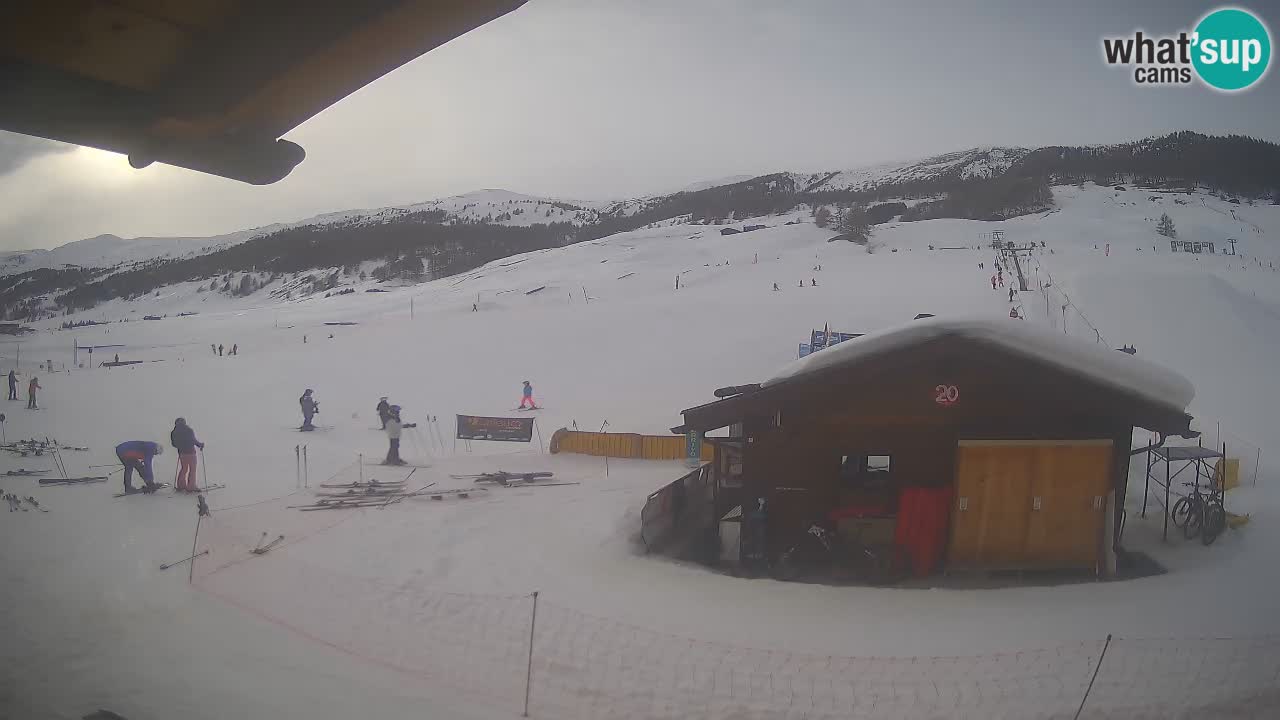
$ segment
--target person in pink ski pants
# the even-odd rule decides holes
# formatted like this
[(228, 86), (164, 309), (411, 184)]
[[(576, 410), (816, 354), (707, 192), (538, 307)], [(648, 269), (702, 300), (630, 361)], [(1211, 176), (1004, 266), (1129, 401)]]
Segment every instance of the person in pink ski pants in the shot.
[(529, 381), (523, 381), (522, 399), (518, 409), (538, 409), (534, 400), (532, 387)]

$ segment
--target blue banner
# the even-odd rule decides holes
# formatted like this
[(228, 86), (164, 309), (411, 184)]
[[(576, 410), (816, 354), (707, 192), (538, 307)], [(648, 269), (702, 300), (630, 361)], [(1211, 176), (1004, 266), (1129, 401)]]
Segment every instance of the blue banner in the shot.
[(798, 357), (803, 358), (811, 353), (811, 348), (810, 344), (806, 343), (799, 343)]

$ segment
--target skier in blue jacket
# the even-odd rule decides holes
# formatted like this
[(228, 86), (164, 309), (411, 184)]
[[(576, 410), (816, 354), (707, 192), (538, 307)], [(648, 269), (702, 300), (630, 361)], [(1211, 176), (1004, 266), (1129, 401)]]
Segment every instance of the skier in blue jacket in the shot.
[[(154, 481), (154, 474), (152, 470), (152, 461), (154, 457), (163, 453), (163, 447), (156, 442), (136, 440), (123, 442), (115, 447), (116, 454), (124, 469), (123, 483), (125, 493), (131, 494), (135, 492), (152, 492), (158, 488)], [(140, 490), (135, 490), (132, 485), (132, 474), (136, 470), (147, 487)]]
[(539, 409), (536, 404), (533, 397), (533, 389), (529, 380), (523, 381), (522, 395), (522, 399), (518, 409), (522, 410), (524, 409), (535, 410)]

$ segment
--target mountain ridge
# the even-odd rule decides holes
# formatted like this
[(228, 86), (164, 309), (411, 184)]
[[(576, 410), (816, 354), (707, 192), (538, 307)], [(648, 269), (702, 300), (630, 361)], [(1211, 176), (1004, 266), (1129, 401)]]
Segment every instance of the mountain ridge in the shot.
[[(975, 147), (911, 161), (816, 173), (779, 172), (704, 188), (697, 182), (676, 193), (613, 201), (572, 201), (492, 188), (405, 205), (347, 210), (205, 238), (143, 238), (128, 240), (105, 234), (40, 252), (0, 254), (0, 310), (8, 319), (25, 319), (52, 312), (85, 309), (112, 297), (133, 297), (179, 281), (219, 279), (208, 290), (248, 293), (284, 273), (319, 272), (307, 285), (306, 293), (332, 290), (338, 283), (336, 269), (351, 272), (369, 262), (377, 278), (415, 281), (464, 271), (513, 254), (602, 238), (616, 233), (677, 222), (718, 225), (802, 209), (833, 208), (838, 218), (851, 206), (867, 206), (870, 224), (945, 218), (1000, 220), (1053, 209), (1052, 186), (1092, 181), (1100, 185), (1127, 184), (1165, 191), (1209, 190), (1225, 200), (1268, 198), (1280, 204), (1280, 145), (1241, 136), (1213, 136), (1182, 132), (1132, 142), (1101, 146)], [(231, 286), (232, 274), (255, 273), (255, 279)]]

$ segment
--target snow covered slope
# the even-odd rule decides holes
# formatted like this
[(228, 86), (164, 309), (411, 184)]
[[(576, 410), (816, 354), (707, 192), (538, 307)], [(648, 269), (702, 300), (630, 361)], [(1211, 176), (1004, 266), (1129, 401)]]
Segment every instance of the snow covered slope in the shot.
[[(234, 299), (175, 285), (167, 297), (114, 302), (73, 318), (135, 318), (162, 306), (170, 317), (40, 334), (22, 342), (23, 377), (40, 376), (42, 410), (9, 410), (7, 437), (51, 437), (92, 450), (63, 456), (74, 475), (113, 461), (113, 445), (128, 438), (164, 440), (175, 416), (186, 417), (206, 444), (201, 472), (228, 487), (211, 494), (214, 516), (202, 524), (195, 584), (157, 566), (188, 554), (196, 511), (189, 500), (161, 497), (112, 499), (120, 483), (44, 490), (29, 478), (0, 477), (0, 487), (35, 497), (52, 512), (7, 513), (0, 525), (0, 600), (10, 641), (0, 646), (0, 698), (11, 697), (16, 717), (77, 716), (103, 705), (133, 717), (302, 717), (509, 716), (520, 711), (532, 591), (541, 593), (532, 717), (591, 718), (609, 707), (628, 717), (778, 717), (798, 695), (772, 696), (768, 687), (798, 688), (834, 708), (811, 717), (855, 716), (816, 673), (839, 667), (867, 697), (901, 688), (926, 713), (945, 718), (1072, 714), (1106, 633), (1115, 633), (1118, 670), (1099, 676), (1100, 690), (1155, 710), (1255, 690), (1252, 677), (1275, 661), (1266, 640), (1280, 633), (1280, 571), (1271, 559), (1280, 536), (1280, 388), (1272, 379), (1280, 345), (1279, 206), (1232, 206), (1206, 196), (1124, 192), (1090, 186), (1057, 188), (1058, 210), (998, 223), (942, 220), (881, 226), (869, 248), (841, 242), (794, 214), (758, 219), (765, 229), (723, 237), (715, 227), (683, 225), (644, 229), (497, 261), (463, 274), (412, 287), (280, 303), (260, 295)], [(1227, 509), (1252, 513), (1252, 521), (1211, 546), (1158, 540), (1158, 521), (1130, 506), (1126, 539), (1170, 568), (1169, 574), (1116, 583), (981, 589), (829, 587), (738, 579), (636, 553), (637, 514), (651, 491), (685, 472), (673, 463), (647, 463), (541, 454), (536, 447), (451, 443), (453, 414), (508, 415), (528, 378), (545, 409), (536, 416), (543, 441), (560, 426), (662, 434), (716, 387), (768, 378), (789, 363), (814, 327), (867, 333), (909, 321), (918, 313), (956, 313), (1045, 326), (1084, 342), (1137, 346), (1139, 357), (1170, 367), (1196, 385), (1192, 406), (1210, 441), (1263, 450), (1256, 484), (1231, 491)], [(335, 516), (287, 509), (311, 496), (297, 489), (296, 446), (307, 445), (311, 481), (391, 476), (369, 462), (386, 450), (372, 407), (388, 394), (420, 428), (405, 439), (404, 455), (422, 464), (410, 482), (465, 488), (453, 475), (500, 469), (551, 469), (574, 486), (496, 491), (468, 501), (407, 503)], [(1028, 320), (1010, 320), (1008, 295), (989, 286), (992, 229), (1017, 243), (1044, 242), (1027, 271), (1032, 288), (1012, 302)], [(1153, 227), (1167, 211), (1185, 240), (1238, 238), (1241, 256), (1174, 254)], [(71, 363), (73, 342), (144, 363), (47, 375), (35, 363)], [(692, 677), (744, 670), (713, 703), (669, 676), (679, 666)], [(297, 397), (309, 386), (319, 395), (321, 432), (297, 434)], [(259, 558), (246, 551), (263, 533), (287, 535), (283, 547)], [(1123, 654), (1132, 638), (1171, 638), (1148, 656)], [(48, 458), (5, 458), (2, 469), (52, 467)], [(917, 715), (891, 703), (865, 713), (869, 718)], [(208, 346), (234, 343), (238, 357), (214, 356)], [(1234, 673), (1208, 688), (1210, 667)], [(168, 454), (157, 465), (161, 480), (173, 479)], [(1188, 635), (1240, 638), (1211, 645)], [(1016, 683), (991, 674), (1031, 672)], [(1141, 500), (1139, 466), (1129, 496)]]

